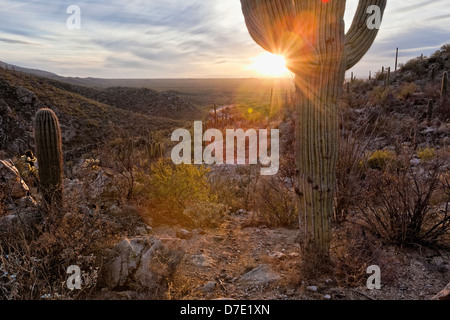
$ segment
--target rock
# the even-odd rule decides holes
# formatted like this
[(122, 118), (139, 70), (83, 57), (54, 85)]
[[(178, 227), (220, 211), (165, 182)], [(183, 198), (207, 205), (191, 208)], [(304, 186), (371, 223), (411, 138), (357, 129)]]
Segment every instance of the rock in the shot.
[(23, 87), (19, 87), (21, 86), (17, 87), (16, 92), (19, 102), (21, 102), (23, 104), (31, 104), (37, 99), (35, 94), (31, 91)]
[(412, 166), (418, 166), (420, 164), (420, 160), (416, 158), (412, 159), (411, 158), (410, 162)]
[(211, 281), (207, 283), (202, 289), (203, 292), (208, 293), (212, 292), (214, 290), (216, 286), (216, 282), (212, 281)]
[(144, 227), (136, 227), (134, 233), (137, 235), (144, 236), (148, 234), (147, 229)]
[(281, 259), (285, 257), (285, 254), (281, 252), (274, 252), (270, 254), (269, 253), (269, 257), (275, 259)]
[(239, 282), (254, 285), (263, 285), (271, 283), (276, 281), (282, 278), (272, 270), (269, 265), (263, 264), (246, 273), (239, 279)]
[(27, 196), (29, 189), (25, 182), (21, 178), (19, 172), (11, 160), (0, 160), (0, 190), (2, 194), (6, 195), (6, 197), (11, 197), (13, 200), (22, 198)]
[(306, 289), (309, 291), (313, 292), (317, 292), (318, 291), (318, 287), (316, 286), (308, 286)]
[(3, 99), (0, 99), (0, 116), (9, 116), (12, 112), (11, 108), (8, 105)]
[(92, 184), (90, 184), (90, 190), (89, 194), (92, 199), (100, 199), (104, 202), (109, 203), (108, 207), (116, 203), (119, 196), (119, 191), (117, 187), (117, 184), (111, 176), (107, 174), (104, 170), (100, 170), (97, 176)]
[(193, 236), (194, 235), (190, 232), (184, 229), (181, 229), (176, 231), (176, 236), (181, 239), (191, 239)]
[(107, 262), (100, 275), (100, 282), (111, 289), (120, 288), (127, 288), (134, 290), (145, 291), (157, 295), (161, 295), (165, 290), (160, 289), (166, 287), (169, 279), (182, 259), (184, 252), (179, 248), (181, 247), (177, 241), (167, 241), (148, 236), (125, 239), (117, 244), (108, 258)]
[(445, 288), (436, 295), (431, 298), (433, 300), (450, 300), (450, 282)]
[(200, 228), (197, 229), (194, 229), (192, 232), (199, 235), (203, 235), (207, 233), (202, 229)]
[(35, 226), (39, 221), (39, 216), (34, 206), (29, 207), (22, 210), (12, 210), (20, 213), (10, 214), (0, 218), (0, 232), (10, 232), (14, 233), (17, 232), (22, 231), (25, 226), (29, 228)]
[(213, 260), (209, 257), (203, 254), (199, 255), (193, 255), (190, 260), (191, 264), (197, 267), (203, 267), (208, 268), (213, 266)]

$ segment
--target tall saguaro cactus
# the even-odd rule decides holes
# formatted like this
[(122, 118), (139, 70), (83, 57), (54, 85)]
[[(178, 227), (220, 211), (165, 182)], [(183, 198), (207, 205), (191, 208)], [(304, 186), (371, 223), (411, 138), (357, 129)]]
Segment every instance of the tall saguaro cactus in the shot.
[(338, 101), (341, 95), (346, 71), (354, 66), (368, 51), (376, 37), (385, 8), (387, 0), (360, 0), (352, 25), (345, 35), (344, 17), (346, 0), (241, 0), (242, 9), (249, 32), (253, 39), (267, 51), (284, 56), (288, 67), (295, 75), (296, 93), (298, 97), (296, 132), (296, 155), (299, 201), (301, 212), (300, 224), (305, 237), (305, 249), (310, 249), (319, 254), (328, 255), (331, 237), (331, 220), (333, 213), (333, 207), (335, 184), (335, 170), (338, 152)]
[(63, 161), (62, 150), (61, 133), (58, 119), (55, 113), (50, 109), (44, 109), (39, 110), (36, 114), (35, 119), (35, 139), (38, 163), (39, 167), (39, 179), (45, 201), (49, 204), (61, 204), (62, 198), (62, 175), (63, 171), (62, 162)]

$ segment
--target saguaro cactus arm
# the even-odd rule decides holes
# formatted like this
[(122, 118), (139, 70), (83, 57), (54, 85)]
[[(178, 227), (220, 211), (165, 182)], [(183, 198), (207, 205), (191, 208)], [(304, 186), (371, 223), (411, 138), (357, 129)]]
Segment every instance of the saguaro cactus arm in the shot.
[(379, 13), (382, 20), (387, 2), (387, 0), (360, 0), (352, 24), (345, 37), (346, 63), (346, 69), (348, 70), (358, 63), (371, 47), (378, 33), (379, 28), (369, 28), (367, 25), (367, 21), (372, 13), (367, 9), (374, 5), (381, 9)]

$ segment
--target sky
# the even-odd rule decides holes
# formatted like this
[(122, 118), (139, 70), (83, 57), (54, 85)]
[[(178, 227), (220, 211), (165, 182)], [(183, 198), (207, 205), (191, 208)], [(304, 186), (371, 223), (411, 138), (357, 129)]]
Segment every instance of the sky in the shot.
[[(111, 78), (234, 78), (267, 77), (254, 67), (256, 58), (266, 52), (251, 39), (246, 28), (239, 0), (69, 0), (0, 0), (0, 61), (25, 67), (49, 71), (64, 76)], [(423, 53), (428, 56), (446, 43), (450, 43), (450, 7), (447, 0), (389, 0), (378, 37), (368, 53), (352, 71), (359, 77), (367, 77), (369, 70), (376, 71), (383, 66), (394, 66), (395, 50), (398, 46), (400, 51), (399, 63), (405, 62)], [(81, 10), (81, 29), (68, 29), (66, 22), (71, 15), (67, 13), (67, 7), (77, 5)], [(358, 2), (357, 0), (347, 0), (346, 26), (349, 27)], [(290, 77), (286, 71), (283, 76)]]

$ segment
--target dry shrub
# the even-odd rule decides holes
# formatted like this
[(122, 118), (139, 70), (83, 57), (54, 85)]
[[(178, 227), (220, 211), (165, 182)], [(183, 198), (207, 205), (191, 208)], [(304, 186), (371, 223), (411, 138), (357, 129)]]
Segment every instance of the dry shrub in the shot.
[[(83, 299), (88, 297), (95, 288), (98, 274), (103, 262), (102, 250), (113, 245), (118, 238), (119, 231), (115, 222), (105, 215), (95, 211), (90, 214), (82, 213), (77, 208), (78, 199), (67, 197), (71, 201), (62, 208), (38, 208), (33, 221), (26, 223), (18, 223), (8, 230), (2, 230), (0, 248), (0, 299)], [(82, 289), (71, 291), (66, 287), (66, 281), (68, 277), (67, 268), (72, 265), (78, 265), (82, 272)]]
[(450, 200), (450, 192), (448, 181), (444, 179), (446, 163), (448, 165), (448, 158), (438, 156), (433, 160), (425, 162), (414, 168), (411, 163), (412, 154), (405, 154), (400, 157), (402, 161), (401, 166), (388, 166), (385, 171), (373, 170), (368, 170), (365, 193), (359, 202), (359, 210), (361, 222), (364, 228), (381, 239), (386, 244), (406, 245), (419, 244), (436, 244), (450, 232), (450, 213), (448, 209), (448, 204)]
[(334, 274), (340, 286), (349, 286), (351, 287), (364, 286), (368, 276), (366, 272), (367, 268), (372, 265), (378, 265), (382, 271), (382, 278), (383, 284), (394, 284), (398, 278), (400, 269), (399, 264), (395, 257), (395, 253), (391, 253), (379, 240), (364, 233), (358, 225), (348, 222), (335, 231), (333, 245), (330, 252), (334, 268)]
[(260, 176), (260, 170), (259, 166), (253, 165), (241, 165), (237, 166), (225, 166), (215, 167), (209, 176), (209, 181), (212, 193), (217, 196), (217, 201), (220, 203), (226, 204), (233, 213), (240, 209), (249, 210), (253, 207), (255, 201), (254, 196), (254, 192)]
[(291, 178), (284, 177), (278, 174), (273, 176), (265, 176), (260, 178), (255, 193), (255, 201), (254, 212), (252, 219), (254, 224), (265, 225), (268, 227), (275, 227), (298, 228), (298, 212), (296, 196), (294, 191), (293, 191)]
[(335, 212), (334, 213), (334, 220), (338, 223), (344, 222), (355, 206), (362, 190), (361, 186), (365, 168), (362, 164), (365, 160), (367, 150), (372, 139), (364, 139), (365, 131), (345, 134), (342, 131), (339, 147), (339, 155), (336, 170)]

